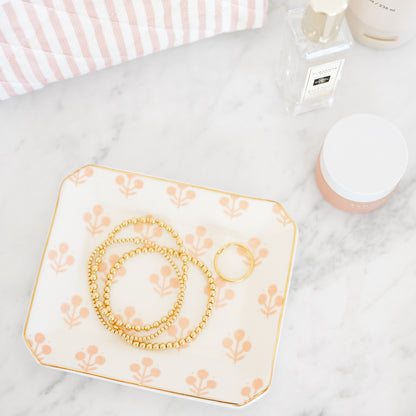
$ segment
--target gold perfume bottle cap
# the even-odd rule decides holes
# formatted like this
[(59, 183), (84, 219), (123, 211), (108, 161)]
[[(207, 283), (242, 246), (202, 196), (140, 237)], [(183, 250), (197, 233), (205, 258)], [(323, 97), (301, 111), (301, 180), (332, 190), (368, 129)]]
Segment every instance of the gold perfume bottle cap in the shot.
[(302, 27), (304, 33), (307, 38), (314, 42), (327, 43), (334, 39), (337, 35), (344, 17), (345, 12), (348, 6), (348, 0), (309, 0), (303, 20)]

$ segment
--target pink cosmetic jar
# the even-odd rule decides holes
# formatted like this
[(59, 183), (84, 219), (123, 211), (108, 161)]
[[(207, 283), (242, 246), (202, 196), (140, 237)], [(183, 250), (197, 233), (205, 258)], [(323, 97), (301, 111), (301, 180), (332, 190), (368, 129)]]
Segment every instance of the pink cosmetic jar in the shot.
[(367, 114), (354, 114), (338, 121), (329, 131), (320, 152), (316, 166), (316, 181), (319, 189), (325, 199), (336, 208), (352, 213), (364, 213), (369, 212), (381, 206), (391, 195), (397, 186), (405, 172), (408, 161), (408, 151), (406, 141), (398, 128), (392, 123), (378, 116)]

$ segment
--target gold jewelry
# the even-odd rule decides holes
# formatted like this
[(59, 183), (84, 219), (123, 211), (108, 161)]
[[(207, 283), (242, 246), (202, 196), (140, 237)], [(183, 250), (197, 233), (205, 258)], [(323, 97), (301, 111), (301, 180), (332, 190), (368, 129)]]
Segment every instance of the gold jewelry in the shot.
[[(91, 296), (94, 307), (100, 322), (111, 332), (119, 335), (127, 342), (140, 348), (155, 349), (176, 348), (195, 339), (205, 326), (208, 319), (211, 315), (215, 304), (216, 286), (212, 274), (201, 261), (187, 254), (179, 235), (170, 226), (155, 218), (149, 217), (134, 218), (124, 221), (109, 233), (107, 240), (96, 248), (91, 254), (88, 264), (88, 276)], [(173, 267), (178, 277), (180, 284), (180, 290), (174, 306), (169, 312), (158, 321), (141, 326), (133, 326), (120, 320), (116, 320), (112, 312), (110, 301), (111, 282), (117, 271), (128, 258), (145, 252), (158, 252), (164, 256)], [(147, 342), (158, 336), (164, 331), (178, 318), (183, 302), (188, 270), (188, 260), (198, 266), (207, 277), (210, 290), (206, 311), (199, 325), (185, 337), (173, 342), (161, 343), (153, 343)], [(175, 250), (171, 248), (159, 246), (150, 240), (135, 238), (114, 239), (115, 235), (130, 224), (137, 224), (138, 222), (156, 224), (168, 231), (176, 241), (179, 249)], [(143, 245), (123, 254), (110, 270), (107, 277), (102, 301), (98, 293), (97, 278), (98, 267), (108, 246), (122, 243), (141, 244)], [(139, 336), (134, 331), (148, 331), (152, 329), (157, 329), (151, 335)], [(171, 256), (179, 257), (182, 262), (182, 274)]]
[[(107, 328), (113, 333), (120, 335), (125, 342), (142, 349), (146, 349), (163, 350), (173, 348), (178, 348), (186, 343), (189, 343), (196, 339), (205, 327), (213, 311), (216, 299), (216, 285), (213, 277), (207, 266), (200, 260), (190, 255), (188, 255), (190, 262), (200, 268), (207, 278), (208, 284), (210, 290), (207, 303), (206, 310), (202, 317), (201, 321), (183, 337), (170, 342), (153, 343), (144, 340), (144, 337), (135, 336), (130, 334), (122, 329), (111, 328)], [(180, 254), (177, 250), (167, 249), (174, 251), (171, 253), (175, 256), (180, 256)], [(102, 324), (106, 327), (106, 322)]]
[[(214, 259), (214, 267), (219, 277), (226, 281), (231, 282), (239, 282), (245, 280), (252, 272), (254, 268), (255, 264), (255, 260), (253, 255), (249, 248), (244, 245), (236, 242), (232, 242), (227, 244), (216, 253)], [(249, 269), (242, 277), (234, 279), (229, 278), (223, 275), (219, 269), (218, 264), (218, 259), (221, 254), (231, 246), (235, 246), (243, 250), (246, 255), (247, 253), (247, 258), (249, 261)]]
[[(150, 216), (137, 218), (135, 217), (124, 221), (120, 224), (114, 227), (113, 231), (108, 234), (107, 240), (93, 251), (90, 256), (87, 269), (91, 295), (92, 300), (93, 299), (99, 300), (99, 296), (97, 290), (97, 283), (96, 285), (98, 267), (107, 248), (114, 239), (115, 235), (131, 224), (144, 223), (156, 224), (170, 233), (175, 240), (178, 246), (182, 262), (182, 275), (181, 280), (186, 281), (187, 279), (187, 273), (188, 269), (186, 251), (183, 245), (183, 241), (179, 237), (178, 233), (174, 231), (171, 227), (162, 221)], [(103, 309), (107, 310), (109, 303), (108, 299), (103, 299)], [(116, 267), (112, 267), (110, 270), (113, 278), (117, 271)], [(141, 239), (140, 241), (145, 245), (149, 245), (150, 240)], [(130, 239), (130, 242), (134, 243), (134, 239)]]
[[(110, 324), (125, 328), (125, 329), (137, 332), (143, 331), (147, 331), (161, 327), (157, 332), (147, 337), (148, 339), (152, 339), (168, 328), (177, 318), (182, 307), (186, 288), (186, 284), (178, 267), (169, 254), (167, 249), (147, 240), (137, 239), (133, 239), (135, 244), (148, 243), (148, 246), (138, 247), (123, 254), (113, 266), (117, 271), (127, 259), (133, 257), (138, 254), (147, 253), (159, 253), (164, 256), (174, 270), (178, 278), (180, 289), (175, 304), (168, 314), (150, 324), (139, 325), (133, 326), (129, 323), (115, 318), (112, 312), (110, 301), (111, 286), (114, 275), (110, 271), (106, 276), (104, 291), (104, 298), (108, 300), (107, 307), (105, 314), (108, 318)], [(113, 244), (132, 243), (131, 239), (119, 239), (111, 241)]]

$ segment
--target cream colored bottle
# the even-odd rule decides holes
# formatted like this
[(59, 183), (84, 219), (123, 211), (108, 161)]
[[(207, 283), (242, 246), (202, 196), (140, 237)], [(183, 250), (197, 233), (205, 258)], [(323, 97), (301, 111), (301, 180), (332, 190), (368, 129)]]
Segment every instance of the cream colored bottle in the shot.
[(349, 0), (349, 6), (347, 12), (347, 18), (352, 33), (355, 39), (364, 44), (371, 47), (385, 49), (389, 49), (397, 47), (412, 39), (416, 34), (416, 0)]

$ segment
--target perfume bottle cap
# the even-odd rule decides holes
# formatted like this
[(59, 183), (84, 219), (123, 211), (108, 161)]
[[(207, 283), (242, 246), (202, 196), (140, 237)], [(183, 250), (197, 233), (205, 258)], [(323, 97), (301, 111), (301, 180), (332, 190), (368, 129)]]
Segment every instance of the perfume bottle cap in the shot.
[(307, 38), (314, 42), (325, 43), (329, 42), (334, 39), (337, 35), (344, 17), (345, 12), (348, 6), (348, 0), (309, 0), (305, 13), (302, 25), (303, 31)]

